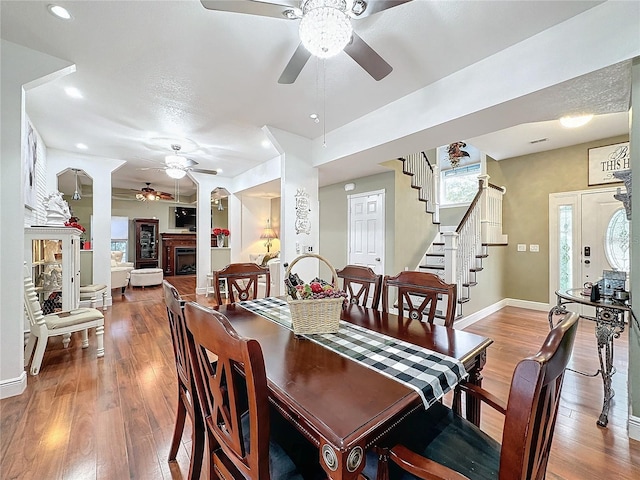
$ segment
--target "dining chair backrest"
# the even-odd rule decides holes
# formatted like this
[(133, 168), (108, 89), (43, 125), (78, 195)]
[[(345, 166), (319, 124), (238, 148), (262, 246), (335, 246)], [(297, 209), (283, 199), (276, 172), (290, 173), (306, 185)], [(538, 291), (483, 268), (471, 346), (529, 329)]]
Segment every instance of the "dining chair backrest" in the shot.
[[(190, 343), (190, 354), (209, 441), (211, 470), (222, 473), (221, 478), (269, 479), (269, 442), (270, 424), (267, 379), (261, 346), (255, 339), (240, 338), (224, 314), (189, 301), (185, 306)], [(215, 367), (210, 363), (207, 350), (218, 356)]]
[(234, 303), (237, 301), (252, 300), (258, 298), (258, 279), (261, 275), (266, 277), (265, 288), (265, 297), (270, 296), (270, 272), (268, 268), (260, 266), (254, 263), (232, 263), (220, 270), (214, 272), (214, 284), (218, 305), (222, 304), (222, 294), (219, 286), (221, 281), (226, 281), (228, 303)]
[(181, 442), (185, 424), (185, 415), (189, 415), (192, 426), (191, 453), (188, 480), (196, 480), (200, 478), (205, 443), (204, 438), (204, 422), (202, 418), (202, 412), (196, 390), (191, 363), (189, 356), (188, 341), (188, 336), (184, 312), (184, 303), (175, 287), (165, 280), (163, 284), (163, 289), (176, 365), (178, 393), (178, 408), (172, 441), (169, 452), (169, 461), (175, 460)]
[(184, 317), (183, 307), (184, 303), (175, 287), (164, 279), (163, 284), (164, 299), (166, 306), (170, 329), (178, 378), (179, 388), (184, 391), (188, 391), (190, 395), (196, 393), (191, 391), (193, 383), (191, 367), (189, 363), (186, 332), (186, 323)]
[(551, 330), (538, 353), (519, 362), (514, 371), (511, 384), (504, 424), (500, 462), (500, 479), (512, 478), (544, 480), (559, 405), (565, 370), (570, 359), (577, 330), (579, 318), (577, 314), (569, 314)]
[(343, 290), (347, 292), (350, 303), (370, 307), (376, 309), (378, 308), (380, 299), (382, 282), (382, 275), (376, 274), (371, 268), (358, 265), (346, 265), (344, 268), (336, 271), (338, 277), (343, 279)]
[(410, 319), (414, 320), (421, 319), (433, 324), (437, 311), (438, 301), (442, 298), (446, 303), (446, 307), (443, 311), (444, 325), (448, 327), (452, 327), (455, 318), (457, 295), (457, 286), (453, 284), (447, 284), (438, 276), (429, 272), (409, 271), (403, 271), (395, 276), (384, 276), (382, 287), (382, 312), (389, 312), (390, 288), (397, 288), (398, 316), (402, 318), (406, 310)]
[[(538, 353), (517, 363), (512, 379), (507, 406), (499, 406), (499, 400), (485, 393), (480, 397), (505, 414), (502, 442), (495, 450), (500, 459), (496, 463), (498, 480), (543, 480), (545, 477), (558, 409), (565, 370), (570, 359), (577, 330), (579, 315), (570, 313), (550, 331)], [(422, 479), (443, 478), (473, 478), (472, 471), (479, 476), (474, 478), (487, 478), (479, 472), (486, 472), (494, 440), (473, 426), (466, 428), (467, 419), (448, 420), (448, 427), (443, 420), (431, 426), (434, 430), (425, 434), (431, 457), (427, 458), (407, 448), (401, 443), (388, 450), (388, 458), (405, 470)], [(467, 476), (457, 474), (456, 465), (460, 466), (466, 462), (451, 451), (464, 447), (460, 435), (466, 431), (466, 440), (475, 450), (473, 459), (469, 461), (470, 471), (465, 470)], [(433, 458), (450, 458), (449, 468), (433, 460)], [(415, 429), (415, 421), (407, 428)]]

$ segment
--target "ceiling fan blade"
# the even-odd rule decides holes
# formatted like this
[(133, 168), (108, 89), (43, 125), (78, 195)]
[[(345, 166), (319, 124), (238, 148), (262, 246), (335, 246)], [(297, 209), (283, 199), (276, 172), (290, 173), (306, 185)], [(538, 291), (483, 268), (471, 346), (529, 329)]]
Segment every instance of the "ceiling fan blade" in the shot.
[(218, 172), (215, 170), (199, 169), (191, 168), (188, 170), (194, 172), (198, 173), (202, 173), (206, 174), (217, 175)]
[(247, 14), (271, 17), (283, 19), (293, 19), (299, 17), (288, 17), (285, 12), (290, 11), (294, 8), (299, 8), (299, 3), (292, 0), (281, 0), (280, 3), (270, 3), (261, 1), (245, 0), (201, 0), (202, 5), (207, 9), (212, 10)]
[(377, 81), (379, 81), (387, 76), (394, 69), (379, 55), (360, 37), (354, 32), (352, 37), (352, 41), (345, 47), (344, 51), (352, 58)]
[(279, 84), (293, 84), (311, 56), (311, 53), (300, 43), (281, 75), (278, 81)]
[[(412, 1), (413, 0), (375, 0), (363, 1), (355, 0), (354, 3), (351, 14), (354, 18), (361, 18), (372, 15), (381, 11)], [(365, 9), (361, 13), (357, 13), (364, 3)]]

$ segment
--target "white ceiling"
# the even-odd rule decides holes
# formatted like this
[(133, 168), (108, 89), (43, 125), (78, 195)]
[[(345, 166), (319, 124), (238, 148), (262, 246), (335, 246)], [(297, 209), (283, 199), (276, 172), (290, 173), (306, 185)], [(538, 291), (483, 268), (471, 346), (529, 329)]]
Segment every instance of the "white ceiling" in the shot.
[[(66, 22), (53, 17), (46, 8), (50, 1), (1, 1), (1, 38), (75, 63), (76, 72), (29, 91), (26, 111), (49, 148), (78, 153), (77, 142), (89, 146), (82, 154), (126, 160), (127, 164), (114, 174), (113, 186), (138, 189), (147, 181), (160, 190), (173, 191), (174, 182), (153, 168), (161, 165), (173, 142), (183, 143), (188, 156), (206, 169), (222, 169), (221, 175), (233, 177), (277, 156), (274, 146), (263, 147), (265, 125), (316, 140), (390, 103), (521, 42), (602, 3), (591, 1), (415, 1), (354, 21), (354, 30), (395, 69), (386, 79), (376, 82), (344, 52), (322, 64), (312, 58), (293, 85), (281, 85), (276, 82), (299, 42), (296, 21), (206, 10), (199, 1), (59, 1), (74, 17)], [(514, 119), (511, 127), (473, 138), (462, 138), (498, 160), (626, 133), (630, 88), (630, 60), (524, 96), (496, 113)], [(320, 169), (321, 186), (382, 171), (378, 161), (345, 160)], [(586, 129), (562, 130), (556, 120), (561, 114), (587, 110), (600, 115)], [(83, 99), (71, 99), (63, 90), (70, 85), (83, 93)], [(187, 177), (179, 183), (183, 193), (194, 187)], [(323, 121), (314, 124), (308, 114), (319, 113)], [(278, 190), (277, 181), (262, 191)], [(530, 141), (548, 137), (547, 141), (531, 145)], [(424, 144), (421, 149), (435, 148), (439, 144)]]

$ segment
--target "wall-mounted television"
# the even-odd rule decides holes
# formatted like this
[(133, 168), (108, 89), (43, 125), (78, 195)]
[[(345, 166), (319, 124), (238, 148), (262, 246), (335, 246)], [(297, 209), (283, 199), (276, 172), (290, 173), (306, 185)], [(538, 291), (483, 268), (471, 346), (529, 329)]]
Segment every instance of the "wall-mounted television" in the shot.
[(180, 228), (195, 227), (196, 223), (196, 208), (190, 207), (174, 207), (175, 217), (175, 224), (176, 228)]

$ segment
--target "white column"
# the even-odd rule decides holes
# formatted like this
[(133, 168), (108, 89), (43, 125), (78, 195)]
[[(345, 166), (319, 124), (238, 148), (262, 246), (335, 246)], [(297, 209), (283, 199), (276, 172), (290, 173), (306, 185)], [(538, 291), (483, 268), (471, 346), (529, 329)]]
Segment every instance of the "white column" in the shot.
[(25, 91), (74, 71), (69, 62), (6, 41), (1, 39), (1, 68), (2, 73), (0, 130), (1, 134), (0, 191), (0, 217), (3, 221), (3, 227), (0, 232), (0, 314), (0, 399), (21, 394), (26, 387), (26, 376), (24, 368), (24, 316), (22, 287), (24, 252), (24, 191), (22, 175), (23, 155), (22, 141), (25, 116)]
[(93, 255), (93, 283), (108, 285), (106, 301), (108, 305), (112, 305), (111, 288), (111, 265), (110, 261), (111, 243), (112, 180), (112, 173), (126, 163), (127, 161), (87, 155), (80, 155), (73, 153), (50, 149), (48, 153), (47, 184), (51, 192), (57, 189), (57, 176), (64, 171), (73, 168), (81, 169), (92, 179), (93, 203), (92, 245)]
[[(216, 187), (223, 187), (231, 191), (230, 179), (202, 173), (190, 172), (189, 176), (193, 180), (197, 187), (197, 209), (196, 232), (196, 293), (205, 295), (207, 286), (207, 274), (211, 272), (211, 194)], [(234, 230), (232, 219), (234, 214), (238, 211), (236, 206), (229, 197), (228, 208), (229, 225), (232, 234), (229, 238), (231, 250), (233, 253)], [(240, 230), (236, 230), (236, 235), (239, 231)]]
[(444, 252), (445, 256), (444, 261), (445, 268), (444, 273), (444, 281), (450, 284), (457, 283), (457, 255), (459, 235), (458, 233), (451, 231), (446, 231), (440, 233), (444, 240)]
[[(280, 225), (281, 263), (291, 263), (302, 251), (295, 248), (305, 246), (310, 247), (313, 253), (319, 253), (319, 215), (318, 192), (318, 174), (317, 169), (311, 165), (311, 140), (273, 127), (265, 127), (264, 130), (280, 154), (281, 164), (281, 200)], [(308, 216), (310, 227), (309, 234), (296, 231), (296, 196), (300, 191), (308, 194), (309, 208)], [(318, 262), (309, 260), (297, 263), (294, 268), (301, 278), (309, 280), (318, 275)]]

